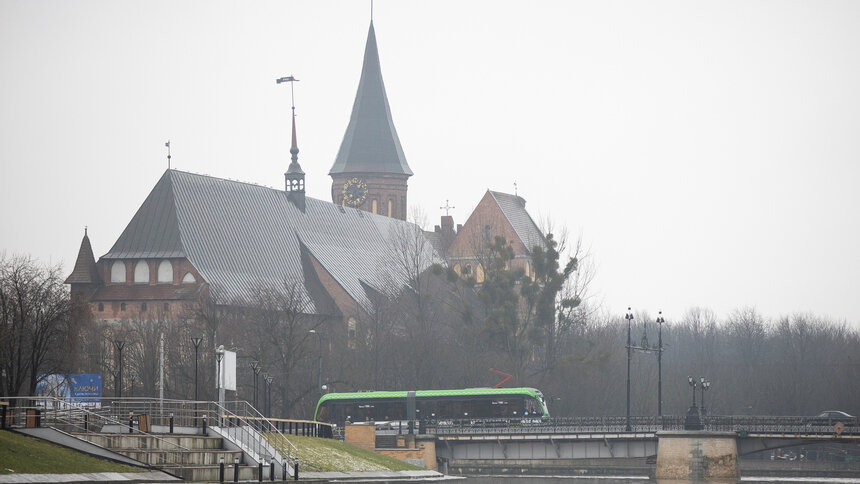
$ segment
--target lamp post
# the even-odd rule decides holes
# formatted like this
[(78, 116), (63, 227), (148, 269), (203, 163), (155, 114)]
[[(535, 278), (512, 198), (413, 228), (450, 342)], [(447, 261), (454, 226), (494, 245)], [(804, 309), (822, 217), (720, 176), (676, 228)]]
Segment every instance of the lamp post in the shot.
[(688, 376), (688, 382), (692, 389), (692, 404), (691, 409), (695, 409), (696, 407), (696, 388), (697, 384), (696, 379), (691, 376)]
[(267, 409), (267, 416), (271, 416), (271, 385), (274, 379), (272, 375), (264, 375), (264, 379), (266, 383), (267, 389), (266, 393), (267, 395), (267, 401), (266, 405)]
[(224, 384), (223, 385), (224, 373), (221, 363), (224, 357), (224, 348), (222, 344), (216, 348), (215, 353), (217, 364), (217, 375), (218, 399), (219, 405), (224, 406), (225, 393)]
[(631, 383), (630, 379), (631, 359), (632, 354), (631, 329), (632, 320), (634, 319), (630, 307), (628, 307), (628, 311), (624, 318), (627, 320), (627, 342), (626, 346), (627, 350), (627, 369), (626, 392), (626, 422), (625, 431), (631, 431), (630, 418), (630, 399)]
[(319, 344), (318, 371), (318, 386), (317, 384), (318, 393), (320, 400), (322, 397), (322, 386), (321, 377), (323, 360), (322, 353), (322, 342), (320, 333), (314, 329), (309, 330), (309, 332), (314, 334), (317, 336)]
[(122, 340), (115, 340), (114, 343), (118, 356), (118, 365), (117, 380), (115, 383), (115, 394), (117, 398), (122, 398), (122, 351), (126, 343)]
[(199, 400), (198, 391), (198, 365), (199, 347), (202, 341), (202, 337), (192, 337), (191, 340), (194, 346), (195, 350), (195, 380), (194, 378), (195, 384), (194, 400), (197, 401)]
[(253, 405), (256, 410), (257, 407), (257, 383), (258, 375), (261, 369), (259, 362), (254, 359), (251, 363), (251, 367), (253, 371), (254, 375), (253, 384)]
[(705, 391), (709, 389), (711, 382), (707, 380), (703, 377), (700, 378), (701, 394), (701, 402), (700, 406), (702, 415), (704, 415), (706, 412), (704, 396), (705, 395)]
[(263, 405), (264, 416), (268, 416), (269, 414), (267, 406), (268, 400), (269, 402), (268, 393), (269, 386), (268, 379), (268, 372), (262, 372), (263, 382), (266, 386), (264, 390)]
[(662, 354), (663, 350), (662, 341), (662, 325), (665, 321), (662, 315), (662, 311), (659, 311), (657, 320), (656, 321), (658, 325), (658, 346), (656, 350), (657, 351), (658, 365), (658, 417), (662, 417)]

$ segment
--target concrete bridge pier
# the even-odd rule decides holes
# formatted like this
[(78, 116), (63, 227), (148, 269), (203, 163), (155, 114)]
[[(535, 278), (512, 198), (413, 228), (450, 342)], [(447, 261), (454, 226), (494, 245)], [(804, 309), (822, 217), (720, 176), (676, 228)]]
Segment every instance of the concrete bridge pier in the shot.
[(736, 481), (740, 477), (738, 460), (737, 437), (736, 432), (678, 431), (658, 431), (657, 435), (658, 439), (657, 452), (656, 479), (661, 480), (693, 481), (702, 480), (718, 480), (723, 479)]

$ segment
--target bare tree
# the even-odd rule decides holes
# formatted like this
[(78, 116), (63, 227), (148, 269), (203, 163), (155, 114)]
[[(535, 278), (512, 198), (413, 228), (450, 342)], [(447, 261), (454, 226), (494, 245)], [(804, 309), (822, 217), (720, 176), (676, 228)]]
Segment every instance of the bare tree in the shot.
[(86, 316), (85, 308), (72, 302), (61, 278), (61, 266), (45, 267), (38, 265), (36, 261), (26, 256), (6, 257), (0, 254), (0, 336), (0, 363), (5, 377), (1, 379), (3, 393), (7, 395), (35, 394), (39, 375), (60, 372), (68, 366), (79, 335), (78, 328)]

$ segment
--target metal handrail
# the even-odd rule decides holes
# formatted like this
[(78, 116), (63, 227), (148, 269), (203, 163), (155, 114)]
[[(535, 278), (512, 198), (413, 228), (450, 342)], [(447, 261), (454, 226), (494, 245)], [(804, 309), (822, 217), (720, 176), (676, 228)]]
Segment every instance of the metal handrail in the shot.
[[(70, 431), (74, 434), (94, 435), (99, 433), (94, 428), (102, 429), (107, 425), (114, 425), (120, 428), (126, 428), (127, 422), (106, 412), (101, 408), (90, 407), (86, 404), (70, 401), (56, 397), (48, 396), (36, 397), (3, 397), (4, 400), (20, 404), (11, 406), (6, 411), (13, 410), (11, 415), (7, 413), (7, 419), (12, 421), (14, 427), (16, 420), (31, 418), (27, 414), (26, 410), (39, 410), (40, 426), (54, 427)], [(190, 449), (158, 435), (143, 431), (135, 430), (132, 423), (133, 435), (149, 437), (159, 442), (159, 448), (162, 452), (160, 461), (167, 465), (180, 465), (187, 464), (187, 453)], [(23, 426), (27, 424), (18, 424)]]

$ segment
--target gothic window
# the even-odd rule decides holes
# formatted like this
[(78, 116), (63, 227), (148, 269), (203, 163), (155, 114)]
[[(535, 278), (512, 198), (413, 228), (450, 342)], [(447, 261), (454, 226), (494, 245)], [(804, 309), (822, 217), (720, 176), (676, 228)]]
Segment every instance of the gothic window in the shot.
[(460, 264), (455, 264), (453, 267), (454, 272), (458, 275), (458, 276), (462, 274), (462, 270)]
[(378, 204), (377, 200), (373, 199), (371, 203), (371, 209), (372, 213), (377, 214), (378, 212)]
[(163, 305), (163, 309), (165, 312), (169, 311), (169, 303), (164, 303)]
[(149, 283), (149, 266), (148, 261), (142, 260), (136, 263), (134, 270), (134, 282), (137, 284), (144, 284)]
[(157, 281), (160, 284), (169, 284), (173, 283), (173, 268), (172, 263), (168, 260), (162, 260), (158, 266)]
[(527, 261), (525, 264), (524, 270), (526, 278), (527, 277), (531, 277), (530, 268), (530, 263)]
[(147, 305), (146, 303), (142, 303), (141, 306), (141, 311), (143, 312), (147, 311)]
[(183, 285), (184, 284), (192, 284), (196, 282), (196, 277), (195, 279), (194, 275), (189, 272), (187, 272), (184, 276), (182, 280)]
[(124, 303), (121, 303), (121, 311), (125, 311), (126, 309), (126, 303), (122, 302)]
[(348, 344), (351, 349), (355, 349), (356, 331), (356, 318), (350, 317), (347, 322), (348, 328)]
[(483, 283), (485, 278), (484, 276), (484, 272), (483, 268), (481, 264), (478, 264), (476, 268), (476, 282), (479, 283)]
[(104, 310), (104, 304), (100, 302), (99, 304), (98, 302), (98, 310), (99, 312), (103, 312)]
[(393, 201), (394, 200), (390, 199), (388, 201), (388, 215), (389, 217), (393, 217)]
[(491, 226), (487, 224), (484, 228), (484, 240), (488, 243), (491, 239)]
[(122, 283), (126, 282), (126, 271), (125, 264), (121, 261), (115, 261), (111, 267), (111, 277), (110, 279), (112, 283)]

